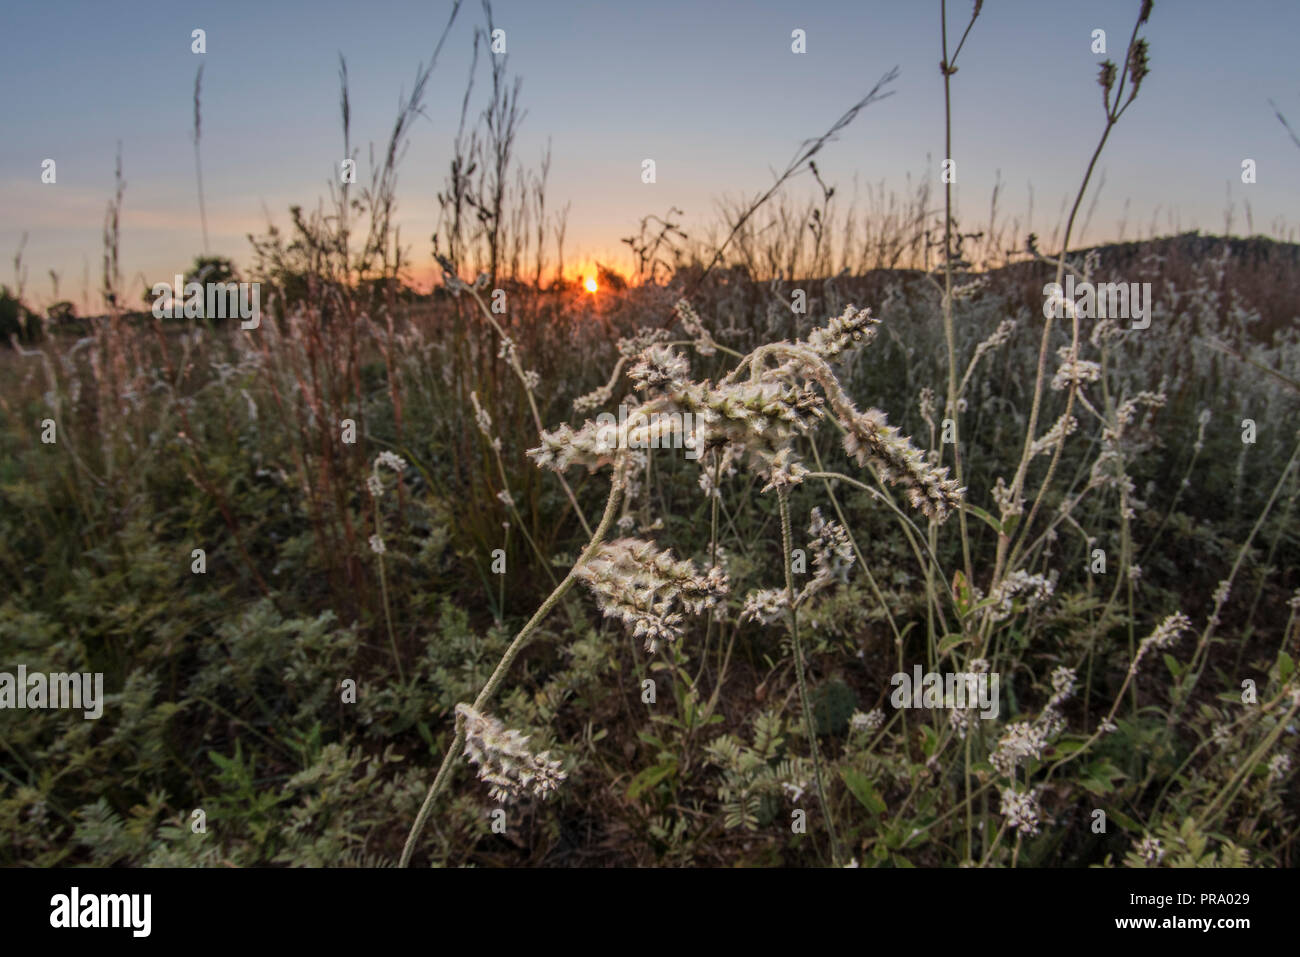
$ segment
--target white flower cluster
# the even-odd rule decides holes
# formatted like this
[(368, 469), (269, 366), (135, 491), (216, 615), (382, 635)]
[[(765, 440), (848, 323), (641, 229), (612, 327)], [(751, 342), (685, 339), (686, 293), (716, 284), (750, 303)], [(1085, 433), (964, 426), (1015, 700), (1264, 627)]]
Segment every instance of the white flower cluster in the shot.
[(492, 422), (490, 416), (480, 404), (476, 392), (471, 391), (470, 396), (471, 404), (474, 411), (477, 426), (480, 432), (488, 439), (494, 450), (500, 452), (502, 447), (501, 440), (492, 434)]
[(567, 777), (560, 760), (550, 760), (549, 751), (534, 755), (526, 746), (528, 737), (513, 729), (506, 729), (499, 720), (462, 703), (456, 706), (456, 719), (465, 737), (464, 754), (471, 763), (478, 766), (478, 778), (488, 784), (491, 797), (501, 803), (510, 803), (529, 792), (543, 798)]
[(977, 345), (971, 364), (972, 366), (989, 351), (999, 347), (1009, 341), (1016, 327), (1016, 320), (1003, 320), (989, 337)]
[(1012, 488), (1006, 485), (1003, 479), (999, 476), (991, 493), (995, 503), (999, 507), (1000, 518), (1005, 522), (1007, 518), (1023, 513), (1024, 502), (1023, 497), (1013, 497)]
[(1101, 375), (1101, 366), (1096, 362), (1078, 359), (1077, 354), (1072, 354), (1069, 347), (1063, 347), (1057, 351), (1060, 364), (1051, 382), (1051, 388), (1056, 391), (1061, 391), (1073, 385), (1077, 386), (1098, 381)]
[(850, 727), (855, 730), (873, 734), (883, 726), (885, 719), (885, 714), (882, 709), (876, 708), (866, 713), (855, 711), (850, 719)]
[(1002, 789), (1000, 812), (1006, 819), (1007, 825), (1023, 836), (1031, 836), (1038, 833), (1040, 810), (1038, 800), (1038, 791), (1018, 792), (1010, 788)]
[(1045, 724), (1023, 721), (1008, 725), (1000, 739), (997, 748), (989, 757), (990, 762), (1000, 775), (1011, 778), (1016, 768), (1022, 761), (1041, 758), (1048, 741), (1050, 728)]
[(989, 613), (993, 621), (1002, 621), (1009, 617), (1013, 610), (1013, 599), (1023, 595), (1027, 607), (1032, 608), (1041, 604), (1051, 597), (1055, 588), (1052, 580), (1042, 575), (1028, 573), (1023, 570), (1016, 570), (1008, 575), (994, 587), (989, 597), (996, 603), (991, 605)]
[(840, 316), (830, 319), (826, 326), (813, 329), (806, 338), (806, 345), (820, 357), (827, 360), (835, 358), (847, 350), (868, 344), (875, 336), (879, 319), (871, 316), (869, 309), (856, 310), (851, 303)]
[(1268, 766), (1268, 779), (1269, 783), (1279, 782), (1291, 773), (1292, 765), (1292, 758), (1290, 754), (1283, 752), (1279, 752), (1270, 759)]
[(800, 604), (816, 593), (836, 583), (847, 583), (848, 573), (856, 558), (849, 535), (841, 524), (823, 519), (819, 508), (814, 507), (811, 512), (808, 533), (811, 538), (809, 545), (813, 560), (814, 574), (798, 595), (796, 604)]
[(741, 620), (756, 620), (765, 625), (771, 624), (779, 619), (788, 607), (787, 591), (781, 589), (758, 589), (746, 595), (741, 614)]
[(1161, 840), (1146, 834), (1136, 845), (1133, 851), (1148, 865), (1156, 865), (1164, 858), (1164, 850)]
[(1051, 450), (1064, 438), (1076, 431), (1078, 423), (1075, 417), (1062, 414), (1043, 436), (1033, 442), (1030, 449), (1030, 457), (1032, 458)]
[(660, 641), (672, 642), (681, 637), (685, 612), (696, 615), (718, 604), (728, 591), (727, 579), (721, 568), (714, 566), (702, 575), (691, 561), (674, 559), (670, 551), (657, 549), (652, 543), (640, 539), (624, 538), (602, 544), (592, 556), (575, 570), (575, 575), (592, 590), (605, 616), (619, 618), (635, 637), (645, 639), (645, 649), (653, 654)]
[[(672, 420), (681, 412), (684, 445), (699, 455), (729, 445), (747, 454), (773, 489), (798, 483), (806, 472), (790, 448), (795, 438), (812, 430), (825, 416), (828, 403), (845, 434), (844, 449), (859, 465), (875, 467), (886, 482), (902, 486), (910, 503), (928, 517), (943, 522), (960, 504), (965, 490), (948, 478), (948, 469), (935, 466), (876, 409), (859, 412), (826, 362), (851, 346), (869, 341), (878, 322), (865, 310), (850, 309), (823, 328), (813, 330), (805, 343), (780, 342), (758, 347), (733, 372), (716, 384), (690, 381), (688, 362), (665, 344), (663, 336), (648, 334), (618, 343), (621, 354), (635, 362), (628, 375), (646, 398), (636, 411)], [(542, 434), (540, 446), (527, 452), (540, 467), (562, 471), (577, 463), (593, 470), (614, 463), (621, 450), (630, 447), (618, 431), (588, 419), (577, 431), (566, 425)], [(750, 376), (740, 381), (734, 376), (747, 366)]]
[(1140, 642), (1137, 654), (1130, 668), (1131, 671), (1136, 671), (1141, 661), (1150, 650), (1164, 650), (1171, 646), (1191, 624), (1187, 616), (1180, 611), (1168, 616), (1155, 628), (1151, 634)]
[(572, 406), (575, 413), (582, 414), (601, 407), (612, 398), (613, 388), (611, 384), (606, 384), (573, 400)]
[(771, 490), (788, 488), (801, 484), (809, 471), (797, 458), (790, 447), (786, 446), (770, 456), (762, 453), (761, 457), (767, 462), (762, 474), (767, 478), (767, 482), (760, 491), (765, 493)]
[(653, 394), (657, 390), (665, 389), (678, 390), (689, 380), (689, 364), (686, 358), (665, 345), (651, 345), (639, 356), (628, 373), (628, 377), (633, 381), (635, 389)]
[(379, 473), (381, 467), (385, 467), (400, 476), (407, 467), (406, 461), (400, 456), (390, 451), (382, 451), (376, 458), (372, 466), (372, 470), (366, 481), (367, 489), (375, 500), (383, 495), (383, 484)]
[(1075, 688), (1077, 677), (1075, 669), (1064, 666), (1060, 666), (1052, 672), (1051, 678), (1053, 693), (1047, 707), (1059, 709), (1062, 704), (1071, 696)]
[(937, 468), (894, 427), (888, 425), (884, 413), (875, 408), (863, 413), (858, 413), (844, 423), (846, 432), (843, 442), (845, 451), (862, 466), (870, 464), (877, 468), (885, 482), (902, 485), (911, 504), (925, 515), (939, 522), (945, 521), (951, 511), (960, 506), (964, 490), (948, 477), (948, 467)]

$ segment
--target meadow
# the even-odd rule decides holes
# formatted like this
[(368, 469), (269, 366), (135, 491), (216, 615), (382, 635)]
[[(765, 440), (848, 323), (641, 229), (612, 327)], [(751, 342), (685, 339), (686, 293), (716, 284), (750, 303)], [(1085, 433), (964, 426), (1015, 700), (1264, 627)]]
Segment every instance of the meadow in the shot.
[[(1300, 342), (1298, 246), (1269, 238), (1187, 234), (1074, 250), (1092, 170), (1112, 128), (1141, 110), (1151, 4), (1141, 2), (1127, 50), (1100, 71), (1095, 133), (1072, 208), (1051, 236), (1024, 235), (1015, 221), (962, 225), (942, 181), (851, 203), (819, 174), (817, 157), (891, 89), (891, 72), (824, 133), (802, 143), (769, 192), (725, 210), (713, 236), (685, 235), (671, 212), (647, 217), (627, 242), (638, 268), (576, 277), (563, 268), (563, 219), (546, 199), (546, 169), (522, 166), (511, 149), (521, 109), (503, 58), (489, 59), (481, 112), (466, 106), (432, 244), (443, 279), (427, 296), (410, 288), (411, 250), (395, 232), (397, 171), (426, 87), (417, 81), (369, 175), (259, 237), (238, 279), (260, 283), (262, 320), (155, 318), (118, 274), (117, 191), (104, 232), (104, 316), (39, 315), (17, 283), (3, 297), (0, 384), (0, 668), (104, 674), (103, 716), (0, 709), (0, 864), (44, 866), (1295, 866), (1297, 859), (1296, 731), (1300, 716)], [(1067, 280), (1147, 288), (1143, 316), (1099, 315), (1099, 302), (1050, 293)], [(946, 83), (979, 26), (978, 5), (945, 42)], [(341, 65), (341, 121), (350, 156), (347, 66)], [(230, 265), (208, 259), (186, 275), (202, 283)], [(996, 687), (996, 707), (961, 693)]]

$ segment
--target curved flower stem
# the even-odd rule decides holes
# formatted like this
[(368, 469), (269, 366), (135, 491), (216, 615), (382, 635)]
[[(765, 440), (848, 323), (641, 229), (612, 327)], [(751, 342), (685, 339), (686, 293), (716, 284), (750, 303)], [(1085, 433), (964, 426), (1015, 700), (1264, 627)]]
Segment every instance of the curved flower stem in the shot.
[[(378, 566), (387, 631), (394, 660), (401, 684), (405, 684), (404, 674), (392, 624), (383, 553), (381, 552), (376, 555)], [(376, 532), (376, 537), (382, 541), (382, 526), (377, 498), (374, 503), (374, 513)]]
[(783, 559), (790, 615), (790, 626), (798, 687), (813, 764), (818, 797), (826, 823), (830, 843), (833, 866), (839, 866), (839, 849), (831, 808), (827, 800), (822, 778), (820, 761), (816, 739), (815, 721), (808, 694), (804, 667), (802, 646), (799, 635), (791, 566), (792, 561), (791, 530), (787, 488), (778, 489), (782, 531)]
[[(601, 521), (575, 564), (515, 637), (474, 702), (474, 709), (481, 711), (493, 697), (513, 662), (530, 641), (533, 633), (576, 580), (575, 573), (590, 557), (603, 540), (613, 522), (624, 486), (624, 475), (620, 464), (615, 466), (610, 492)], [(417, 840), (431, 812), (434, 800), (449, 776), (456, 757), (464, 741), (464, 732), (458, 728), (418, 814), (405, 843), (398, 867), (406, 867), (409, 863)]]

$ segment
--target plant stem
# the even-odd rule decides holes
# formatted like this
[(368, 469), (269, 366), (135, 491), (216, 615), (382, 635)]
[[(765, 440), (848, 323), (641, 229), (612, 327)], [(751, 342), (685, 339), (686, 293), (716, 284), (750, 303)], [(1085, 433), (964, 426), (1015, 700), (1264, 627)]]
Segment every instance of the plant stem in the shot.
[(831, 807), (827, 800), (823, 782), (816, 738), (815, 720), (808, 696), (802, 646), (799, 635), (791, 566), (792, 561), (791, 530), (787, 488), (783, 487), (778, 490), (782, 530), (783, 560), (790, 616), (790, 624), (797, 681), (813, 765), (818, 797), (826, 823), (831, 849), (832, 864), (839, 867), (839, 851)]
[[(474, 702), (475, 710), (482, 711), (495, 693), (514, 660), (529, 642), (533, 633), (576, 580), (575, 573), (589, 558), (603, 540), (613, 522), (624, 486), (624, 476), (620, 462), (615, 468), (610, 492), (602, 518), (591, 539), (567, 575), (556, 587), (515, 637)], [(456, 756), (464, 741), (463, 731), (458, 728), (407, 838), (399, 863), (399, 868), (408, 866), (417, 840), (431, 812), (434, 800), (449, 776)]]

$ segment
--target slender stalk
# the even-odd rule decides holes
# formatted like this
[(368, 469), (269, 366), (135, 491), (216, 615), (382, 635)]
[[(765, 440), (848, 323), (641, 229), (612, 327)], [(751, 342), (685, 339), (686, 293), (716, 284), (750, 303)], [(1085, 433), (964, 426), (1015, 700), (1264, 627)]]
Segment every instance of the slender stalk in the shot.
[[(602, 518), (591, 539), (567, 575), (556, 587), (515, 637), (474, 702), (474, 709), (481, 711), (493, 697), (513, 662), (530, 641), (534, 632), (576, 580), (576, 572), (590, 557), (602, 541), (613, 523), (624, 486), (624, 477), (621, 467), (616, 465), (609, 495)], [(417, 840), (431, 812), (435, 798), (449, 777), (456, 757), (464, 741), (464, 733), (458, 728), (405, 842), (398, 867), (408, 866)]]
[(834, 826), (832, 810), (826, 798), (816, 737), (815, 718), (808, 693), (803, 658), (803, 650), (799, 633), (791, 564), (792, 560), (791, 531), (787, 488), (783, 487), (777, 490), (781, 516), (783, 555), (783, 564), (786, 582), (789, 618), (798, 688), (813, 765), (818, 797), (826, 823), (831, 849), (832, 864), (839, 866), (839, 846)]

